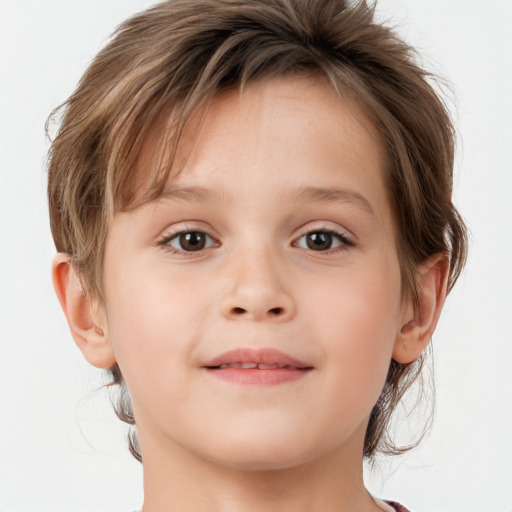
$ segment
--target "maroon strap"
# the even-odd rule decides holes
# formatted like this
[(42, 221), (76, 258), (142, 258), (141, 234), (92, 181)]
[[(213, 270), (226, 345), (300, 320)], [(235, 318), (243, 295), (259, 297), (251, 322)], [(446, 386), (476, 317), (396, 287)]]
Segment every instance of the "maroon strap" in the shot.
[(410, 512), (408, 509), (398, 503), (391, 501), (385, 501), (385, 502), (396, 510), (396, 512)]

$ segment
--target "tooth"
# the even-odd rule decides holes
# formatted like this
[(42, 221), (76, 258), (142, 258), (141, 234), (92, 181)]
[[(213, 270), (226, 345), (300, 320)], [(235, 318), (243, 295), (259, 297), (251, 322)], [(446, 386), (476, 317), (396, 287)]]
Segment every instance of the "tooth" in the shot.
[(258, 367), (259, 366), (255, 363), (242, 363), (240, 366), (241, 368), (246, 369), (253, 369)]
[(219, 369), (224, 369), (228, 367), (228, 365), (226, 364), (221, 364), (219, 367)]
[(261, 369), (277, 369), (278, 367), (278, 365), (272, 365), (258, 364), (258, 368)]

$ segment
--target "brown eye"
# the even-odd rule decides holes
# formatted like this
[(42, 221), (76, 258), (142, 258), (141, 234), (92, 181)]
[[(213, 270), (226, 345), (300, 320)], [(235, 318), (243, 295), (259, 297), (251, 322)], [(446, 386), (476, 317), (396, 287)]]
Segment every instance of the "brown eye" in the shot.
[(345, 235), (334, 231), (319, 230), (317, 231), (311, 231), (300, 237), (295, 244), (295, 245), (304, 249), (307, 249), (319, 252), (320, 251), (326, 251), (343, 246), (352, 246), (353, 244), (351, 240)]
[(320, 251), (326, 250), (330, 249), (332, 245), (332, 241), (333, 237), (330, 233), (326, 232), (318, 231), (320, 232), (311, 232), (306, 235), (306, 241), (308, 248), (313, 250)]
[(199, 251), (212, 246), (214, 242), (211, 237), (206, 234), (207, 233), (190, 231), (191, 232), (183, 232), (175, 234), (166, 244), (179, 251), (190, 252)]
[(205, 235), (203, 233), (195, 232), (179, 234), (179, 241), (182, 248), (187, 251), (195, 251), (203, 249), (205, 247), (206, 241)]

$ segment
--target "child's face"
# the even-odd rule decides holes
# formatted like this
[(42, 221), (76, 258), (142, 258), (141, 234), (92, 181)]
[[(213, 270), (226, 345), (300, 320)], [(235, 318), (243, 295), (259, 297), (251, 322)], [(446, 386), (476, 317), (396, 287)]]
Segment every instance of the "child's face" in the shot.
[[(249, 86), (243, 95), (225, 94), (212, 104), (183, 172), (170, 183), (165, 196), (134, 211), (117, 214), (109, 230), (104, 265), (106, 331), (131, 396), (143, 450), (170, 450), (176, 458), (193, 456), (236, 468), (282, 468), (304, 463), (322, 455), (360, 454), (368, 417), (382, 389), (400, 328), (407, 320), (401, 294), (395, 230), (386, 193), (379, 142), (371, 133), (371, 124), (355, 102), (338, 98), (325, 83), (292, 78), (266, 81)], [(247, 369), (219, 368), (221, 364), (239, 363), (291, 364), (292, 368)], [(252, 349), (242, 353), (224, 354), (241, 349)]]

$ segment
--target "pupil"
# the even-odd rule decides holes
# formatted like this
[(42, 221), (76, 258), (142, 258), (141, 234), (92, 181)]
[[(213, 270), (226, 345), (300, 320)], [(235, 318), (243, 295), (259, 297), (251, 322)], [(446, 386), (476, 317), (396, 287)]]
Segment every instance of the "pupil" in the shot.
[(203, 233), (195, 232), (189, 232), (191, 233), (182, 234), (180, 237), (180, 244), (184, 250), (195, 251), (203, 249), (205, 245), (205, 237)]
[(310, 249), (315, 250), (325, 250), (330, 248), (332, 243), (332, 236), (330, 233), (322, 232), (315, 232), (309, 234), (307, 238), (307, 244)]

